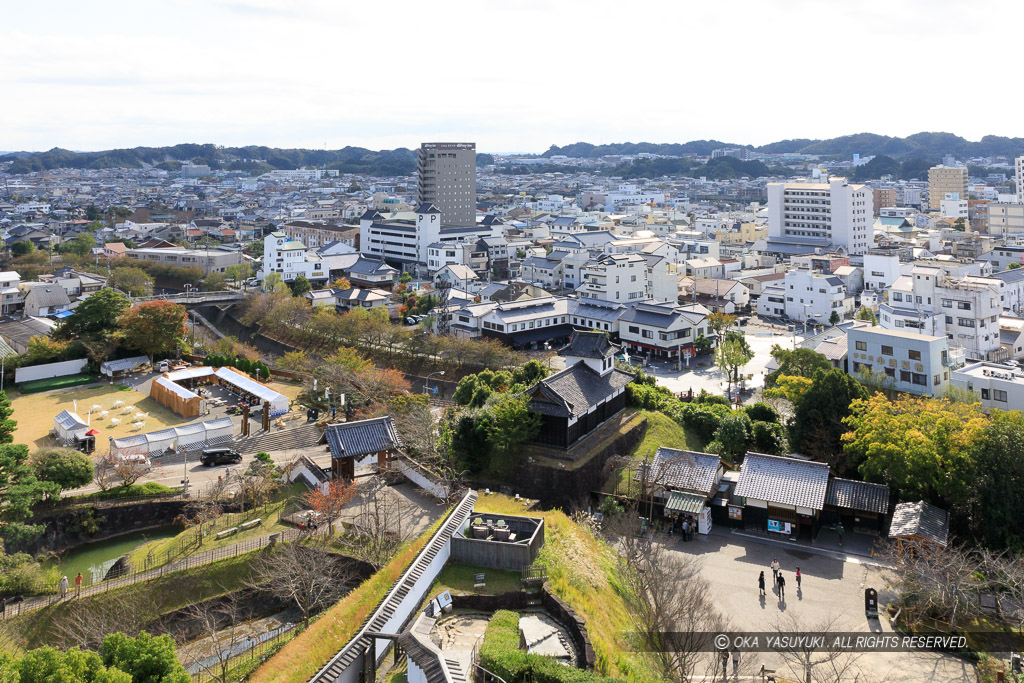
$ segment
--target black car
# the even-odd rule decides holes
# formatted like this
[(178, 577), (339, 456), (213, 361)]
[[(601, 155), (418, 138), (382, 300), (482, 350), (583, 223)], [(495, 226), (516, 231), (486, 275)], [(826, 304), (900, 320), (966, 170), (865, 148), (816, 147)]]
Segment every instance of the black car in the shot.
[(239, 464), (242, 460), (242, 456), (238, 452), (225, 448), (218, 449), (205, 449), (202, 454), (201, 461), (203, 465), (208, 467), (226, 464)]

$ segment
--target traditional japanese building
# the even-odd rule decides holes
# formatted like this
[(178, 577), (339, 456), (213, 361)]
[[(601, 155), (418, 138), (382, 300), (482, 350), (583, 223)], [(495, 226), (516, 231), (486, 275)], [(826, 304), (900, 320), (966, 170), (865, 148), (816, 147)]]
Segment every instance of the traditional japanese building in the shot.
[(605, 332), (579, 330), (572, 333), (570, 343), (558, 352), (566, 358), (566, 369), (542, 380), (527, 392), (530, 397), (529, 410), (542, 416), (542, 425), (535, 441), (542, 445), (567, 449), (625, 407), (625, 386), (635, 378), (633, 374), (614, 368), (614, 357), (619, 347), (610, 343)]

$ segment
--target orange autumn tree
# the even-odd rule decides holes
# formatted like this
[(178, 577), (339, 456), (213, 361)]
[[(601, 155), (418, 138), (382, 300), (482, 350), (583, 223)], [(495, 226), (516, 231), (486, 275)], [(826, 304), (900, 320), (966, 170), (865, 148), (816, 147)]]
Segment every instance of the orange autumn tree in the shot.
[(124, 311), (118, 319), (118, 326), (124, 337), (125, 346), (139, 350), (147, 354), (151, 363), (155, 354), (174, 352), (184, 338), (186, 330), (186, 311), (183, 306), (162, 300), (139, 304)]
[(334, 523), (344, 509), (353, 499), (356, 493), (355, 483), (338, 479), (328, 482), (325, 493), (320, 487), (316, 487), (305, 495), (305, 502), (313, 512), (318, 513), (328, 520), (328, 529), (331, 536), (334, 532)]

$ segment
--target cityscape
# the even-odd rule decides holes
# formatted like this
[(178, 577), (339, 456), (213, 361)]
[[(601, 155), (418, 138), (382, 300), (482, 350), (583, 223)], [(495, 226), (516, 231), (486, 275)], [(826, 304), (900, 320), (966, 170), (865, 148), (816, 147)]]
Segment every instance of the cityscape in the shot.
[[(944, 53), (894, 107), (859, 97), (854, 72), (892, 73), (940, 40), (1011, 40), (1016, 7), (984, 3), (989, 23), (938, 18), (928, 5), (738, 3), (735, 8), (512, 3), (508, 7), (399, 3), (391, 16), (370, 7), (254, 0), (133, 6), (103, 0), (109, 23), (77, 6), (11, 8), (0, 32), (8, 106), (0, 108), (0, 408), (0, 680), (15, 682), (575, 683), (1024, 681), (1024, 133), (1006, 111), (907, 106), (969, 77), (978, 89), (1005, 82)], [(848, 82), (805, 36), (825, 28), (864, 51)], [(147, 51), (142, 34), (161, 25), (178, 43)], [(667, 63), (690, 67), (660, 79), (646, 68)], [(735, 75), (789, 77), (783, 88)], [(603, 42), (586, 64), (586, 43)]]

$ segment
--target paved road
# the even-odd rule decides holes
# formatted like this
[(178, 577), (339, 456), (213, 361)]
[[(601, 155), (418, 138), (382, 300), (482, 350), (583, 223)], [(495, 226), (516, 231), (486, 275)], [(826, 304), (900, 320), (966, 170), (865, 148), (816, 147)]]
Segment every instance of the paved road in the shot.
[[(864, 614), (864, 589), (873, 586), (879, 593), (879, 603), (883, 605), (892, 597), (885, 583), (886, 568), (870, 564), (870, 559), (852, 557), (842, 560), (797, 549), (783, 548), (733, 534), (723, 529), (716, 529), (712, 535), (686, 543), (670, 536), (666, 543), (672, 552), (700, 557), (703, 563), (702, 574), (711, 585), (715, 600), (736, 631), (772, 631), (779, 627), (812, 631), (831, 621), (831, 631), (872, 632), (891, 633), (887, 619), (869, 622)], [(973, 667), (964, 660), (931, 652), (914, 653), (866, 653), (854, 664), (868, 675), (867, 680), (883, 680), (907, 682), (976, 680)], [(785, 600), (781, 599), (776, 589), (769, 588), (767, 596), (760, 598), (757, 579), (760, 571), (765, 571), (768, 587), (773, 583), (769, 564), (777, 557), (787, 581)], [(785, 665), (775, 653), (749, 653), (741, 658), (741, 674), (752, 675), (763, 662), (783, 674)], [(803, 576), (801, 588), (797, 588), (794, 575), (795, 566), (800, 566)]]

